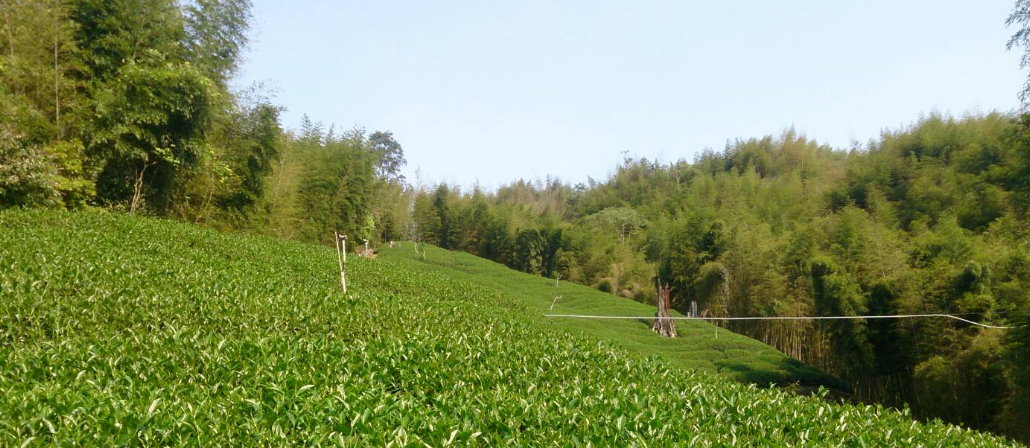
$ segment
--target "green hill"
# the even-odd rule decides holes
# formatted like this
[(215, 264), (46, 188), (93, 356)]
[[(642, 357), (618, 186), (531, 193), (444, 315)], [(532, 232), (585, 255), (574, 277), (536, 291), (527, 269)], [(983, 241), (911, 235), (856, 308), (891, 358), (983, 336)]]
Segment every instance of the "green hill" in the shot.
[[(736, 380), (766, 386), (772, 383), (780, 385), (823, 386), (840, 389), (847, 387), (840, 380), (789, 357), (763, 343), (704, 322), (680, 321), (676, 323), (679, 337), (672, 339), (660, 337), (650, 330), (652, 319), (632, 320), (611, 320), (552, 318), (548, 324), (618, 345), (629, 351), (649, 356), (658, 355), (673, 365), (685, 368), (719, 373)], [(425, 261), (417, 256), (411, 243), (402, 243), (394, 248), (381, 250), (380, 257), (403, 264), (411, 269), (437, 273), (490, 288), (511, 299), (510, 306), (524, 312), (530, 317), (544, 319), (545, 314), (570, 314), (620, 316), (653, 316), (654, 307), (599, 291), (593, 288), (567, 282), (560, 282), (516, 271), (494, 262), (461, 252), (454, 252), (428, 246)]]
[(174, 222), (98, 212), (5, 211), (0, 218), (0, 391), (0, 446), (227, 445), (242, 446), (411, 445), (492, 445), (879, 446), (1013, 446), (1004, 439), (939, 423), (917, 423), (903, 413), (877, 407), (828, 404), (823, 400), (738, 384), (716, 375), (674, 368), (665, 359), (641, 356), (616, 345), (557, 330), (561, 324), (534, 317), (539, 308), (481, 285), (414, 267), (410, 261), (351, 259), (351, 294), (338, 292), (333, 251), (323, 247), (215, 231)]

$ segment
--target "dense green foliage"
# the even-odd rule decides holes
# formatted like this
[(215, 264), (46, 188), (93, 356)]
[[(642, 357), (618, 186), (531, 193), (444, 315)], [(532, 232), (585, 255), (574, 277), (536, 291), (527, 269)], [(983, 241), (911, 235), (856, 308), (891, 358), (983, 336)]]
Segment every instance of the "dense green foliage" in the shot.
[[(715, 372), (732, 379), (765, 387), (773, 384), (806, 392), (821, 386), (834, 389), (835, 394), (848, 387), (839, 380), (788, 357), (763, 343), (716, 327), (708, 323), (695, 321), (677, 322), (678, 336), (673, 339), (658, 338), (651, 329), (651, 319), (621, 320), (564, 319), (550, 319), (553, 326), (620, 346), (634, 353), (660, 357), (677, 367), (708, 372)], [(422, 253), (416, 253), (410, 243), (402, 243), (393, 248), (383, 248), (378, 257), (412, 269), (439, 273), (451, 278), (490, 288), (519, 301), (528, 315), (543, 320), (545, 314), (573, 314), (619, 316), (650, 316), (655, 313), (652, 306), (616, 297), (583, 285), (552, 280), (512, 270), (494, 262), (460, 252), (443, 250), (430, 246)]]
[(570, 334), (528, 315), (523, 301), (406, 264), (356, 258), (349, 265), (355, 291), (345, 296), (337, 290), (334, 252), (324, 247), (219, 232), (183, 224), (93, 211), (75, 213), (8, 210), (0, 218), (0, 350), (0, 444), (17, 446), (72, 445), (353, 445), (546, 445), (551, 444), (729, 446), (1014, 446), (999, 438), (936, 422), (919, 424), (903, 413), (876, 406), (836, 405), (771, 389), (748, 387), (704, 374), (671, 368), (664, 362)]
[[(686, 311), (693, 300), (703, 312), (717, 316), (782, 316), (951, 313), (997, 324), (1022, 324), (1030, 306), (1030, 227), (1026, 216), (1030, 200), (1030, 121), (999, 114), (957, 119), (933, 115), (851, 151), (836, 151), (788, 131), (781, 136), (732, 142), (722, 153), (707, 152), (693, 160), (668, 163), (627, 159), (608, 181), (571, 186), (555, 181), (534, 184), (519, 181), (492, 194), (443, 186), (417, 197), (415, 218), (424, 240), (448, 248), (465, 250), (526, 272), (565, 279), (652, 304), (656, 279), (671, 284), (674, 305)], [(926, 319), (901, 321), (765, 322), (734, 323), (731, 327), (851, 382), (858, 399), (910, 406), (916, 414), (1017, 434), (1030, 416), (1020, 403), (1028, 386), (1017, 356), (1021, 333), (984, 329), (951, 321)], [(444, 222), (455, 222), (443, 233)]]
[(0, 4), (0, 186), (0, 207), (33, 206), (76, 208), (96, 205), (205, 223), (218, 227), (244, 229), (317, 241), (336, 229), (362, 238), (395, 237), (399, 224), (394, 210), (376, 204), (402, 202), (384, 200), (404, 191), (399, 169), (405, 163), (402, 148), (389, 132), (352, 131), (341, 137), (307, 121), (298, 134), (284, 132), (279, 121), (280, 108), (262, 95), (259, 88), (233, 92), (228, 86), (247, 41), (250, 0), (115, 0), (3, 0)]
[(352, 130), (338, 137), (332, 129), (324, 131), (321, 126), (305, 119), (300, 134), (292, 139), (278, 155), (270, 176), (266, 180), (269, 191), (258, 203), (259, 210), (248, 227), (283, 238), (311, 241), (332, 241), (331, 230), (339, 230), (358, 242), (398, 238), (408, 213), (406, 204), (409, 191), (397, 173), (397, 166), (403, 163), (403, 155), (398, 144), (389, 132), (375, 132), (367, 136), (363, 129)]

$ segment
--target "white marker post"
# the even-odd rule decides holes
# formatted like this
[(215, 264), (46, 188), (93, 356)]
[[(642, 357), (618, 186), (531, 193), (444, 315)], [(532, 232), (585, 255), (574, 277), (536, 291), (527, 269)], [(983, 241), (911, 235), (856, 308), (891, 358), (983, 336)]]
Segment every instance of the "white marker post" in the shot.
[(346, 253), (346, 245), (347, 235), (342, 235), (335, 230), (334, 233), (336, 244), (336, 248), (338, 252), (338, 259), (340, 274), (340, 279), (342, 291), (346, 294), (347, 288), (345, 273)]

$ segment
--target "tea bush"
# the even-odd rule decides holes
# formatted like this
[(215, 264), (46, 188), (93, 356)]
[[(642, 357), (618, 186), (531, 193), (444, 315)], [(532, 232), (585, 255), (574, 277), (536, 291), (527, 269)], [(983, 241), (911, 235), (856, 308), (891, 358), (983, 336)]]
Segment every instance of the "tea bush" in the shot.
[(935, 422), (918, 423), (902, 412), (867, 406), (837, 405), (674, 368), (656, 357), (647, 358), (538, 323), (495, 291), (384, 260), (350, 259), (351, 295), (338, 292), (335, 253), (328, 248), (211, 230), (173, 222), (98, 212), (7, 211), (0, 213), (0, 425), (0, 446), (228, 445), (241, 446), (434, 446), (563, 445), (651, 446), (1013, 446), (1001, 438)]

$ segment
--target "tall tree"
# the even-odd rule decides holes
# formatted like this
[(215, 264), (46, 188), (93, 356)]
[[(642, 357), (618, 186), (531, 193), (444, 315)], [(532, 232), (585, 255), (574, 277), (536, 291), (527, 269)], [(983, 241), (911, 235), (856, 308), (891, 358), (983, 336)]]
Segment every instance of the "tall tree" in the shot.
[[(1006, 20), (1005, 24), (1010, 27), (1014, 25), (1018, 27), (1017, 31), (1012, 35), (1007, 43), (1007, 48), (1011, 49), (1014, 47), (1024, 47), (1024, 52), (1020, 60), (1020, 67), (1025, 68), (1030, 67), (1030, 0), (1017, 0), (1013, 11)], [(1030, 75), (1029, 75), (1019, 95), (1024, 104), (1030, 101)]]
[(79, 67), (79, 52), (74, 37), (76, 25), (69, 17), (70, 11), (64, 2), (56, 0), (40, 0), (26, 1), (4, 0), (0, 3), (0, 13), (5, 31), (0, 40), (0, 83), (6, 86), (6, 95), (13, 95), (23, 101), (23, 106), (29, 109), (21, 112), (9, 110), (0, 120), (15, 120), (26, 137), (36, 141), (60, 139), (70, 134), (71, 120), (67, 117), (74, 108), (78, 83), (72, 76)]
[(370, 150), (376, 157), (376, 173), (381, 178), (391, 180), (401, 180), (404, 178), (400, 174), (400, 170), (406, 162), (404, 156), (402, 147), (396, 140), (391, 132), (387, 131), (374, 131), (368, 138), (368, 145)]
[(242, 51), (246, 48), (252, 4), (250, 0), (188, 0), (183, 6), (185, 22), (185, 47), (188, 53), (188, 59), (196, 65), (210, 78), (223, 86), (237, 69)]
[(112, 79), (117, 77), (121, 68), (130, 63), (139, 63), (141, 57), (153, 62), (155, 53), (166, 61), (184, 61), (185, 51), (182, 44), (186, 36), (181, 12), (175, 0), (72, 0), (72, 18), (77, 23), (76, 40), (83, 52), (86, 69), (85, 76), (90, 82), (91, 90), (103, 90)]
[(159, 211), (166, 211), (170, 205), (171, 194), (180, 169), (196, 165), (205, 146), (204, 135), (207, 129), (213, 95), (211, 82), (195, 68), (187, 64), (168, 63), (159, 52), (145, 52), (150, 56), (139, 63), (133, 62), (122, 68), (108, 90), (96, 93), (97, 117), (92, 126), (88, 147), (91, 158), (102, 168), (97, 189), (102, 200), (110, 202), (127, 202), (130, 210), (135, 211), (147, 201)]

